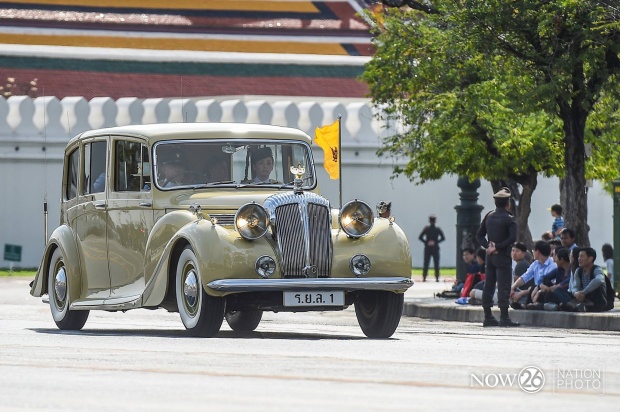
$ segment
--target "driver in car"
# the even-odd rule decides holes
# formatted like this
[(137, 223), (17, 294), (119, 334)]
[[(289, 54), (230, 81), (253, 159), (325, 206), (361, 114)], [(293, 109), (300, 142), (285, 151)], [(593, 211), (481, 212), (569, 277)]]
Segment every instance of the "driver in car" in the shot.
[(180, 159), (180, 155), (177, 153), (173, 153), (164, 158), (159, 168), (158, 178), (158, 182), (161, 187), (168, 188), (182, 185), (182, 179), (185, 171)]

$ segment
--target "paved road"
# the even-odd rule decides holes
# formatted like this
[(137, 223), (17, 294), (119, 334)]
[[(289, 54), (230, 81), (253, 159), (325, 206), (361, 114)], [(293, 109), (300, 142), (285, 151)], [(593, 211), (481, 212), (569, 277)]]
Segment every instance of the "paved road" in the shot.
[[(531, 408), (553, 410), (561, 408), (616, 410), (620, 397), (619, 333), (531, 328), (508, 329), (484, 328), (476, 324), (403, 318), (396, 334), (390, 340), (368, 340), (360, 331), (353, 311), (301, 314), (267, 314), (256, 332), (245, 334), (234, 333), (225, 326), (215, 339), (187, 338), (177, 314), (158, 311), (137, 310), (124, 313), (92, 312), (84, 331), (76, 333), (61, 332), (55, 328), (47, 306), (27, 293), (27, 279), (0, 279), (0, 411), (116, 411), (191, 410), (280, 411), (476, 410), (499, 409), (520, 411)], [(527, 393), (519, 387), (518, 378), (527, 390), (542, 389), (537, 393)], [(546, 380), (541, 386), (539, 373), (535, 368), (540, 368)]]

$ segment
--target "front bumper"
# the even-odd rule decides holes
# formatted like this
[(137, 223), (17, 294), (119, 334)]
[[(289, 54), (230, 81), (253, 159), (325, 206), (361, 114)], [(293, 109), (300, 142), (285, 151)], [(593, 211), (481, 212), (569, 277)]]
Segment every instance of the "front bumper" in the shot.
[(207, 287), (213, 290), (223, 292), (255, 292), (278, 291), (321, 290), (342, 290), (346, 291), (369, 290), (396, 291), (404, 291), (413, 285), (413, 281), (409, 278), (399, 277), (377, 277), (375, 278), (312, 278), (290, 279), (230, 279), (216, 280), (207, 284)]

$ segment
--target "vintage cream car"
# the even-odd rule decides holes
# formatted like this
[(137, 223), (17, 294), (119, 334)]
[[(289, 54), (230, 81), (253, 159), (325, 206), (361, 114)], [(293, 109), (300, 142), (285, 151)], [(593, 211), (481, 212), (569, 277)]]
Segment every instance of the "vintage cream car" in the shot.
[(412, 285), (410, 248), (407, 239), (393, 218), (376, 218), (366, 202), (354, 200), (332, 210), (329, 200), (318, 194), (310, 137), (299, 130), (268, 125), (185, 123), (118, 127), (85, 132), (70, 140), (65, 150), (60, 225), (50, 236), (30, 294), (34, 296), (48, 295), (53, 318), (59, 329), (80, 330), (84, 325), (91, 310), (124, 311), (137, 308), (161, 308), (179, 312), (184, 327), (194, 336), (211, 337), (217, 334), (225, 317), (233, 331), (252, 331), (258, 326), (263, 312), (342, 310), (354, 304), (360, 327), (369, 338), (384, 338), (393, 335), (402, 314), (404, 292)]

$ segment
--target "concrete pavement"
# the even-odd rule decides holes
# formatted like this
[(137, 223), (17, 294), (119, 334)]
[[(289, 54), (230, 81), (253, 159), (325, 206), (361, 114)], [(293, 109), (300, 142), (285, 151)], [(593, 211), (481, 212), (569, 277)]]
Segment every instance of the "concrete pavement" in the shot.
[[(453, 278), (444, 279), (440, 278), (440, 282), (431, 281), (423, 282), (421, 278), (413, 277), (415, 284), (405, 293), (404, 315), (408, 316), (439, 320), (482, 323), (484, 316), (482, 306), (460, 305), (455, 303), (456, 299), (436, 298), (435, 294), (451, 288), (454, 280)], [(527, 326), (535, 326), (555, 328), (586, 329), (606, 331), (620, 331), (620, 301), (616, 300), (614, 309), (608, 312), (598, 313), (579, 313), (557, 312), (525, 310), (510, 310), (511, 319)], [(494, 311), (497, 318), (499, 315), (499, 310), (496, 306)]]

